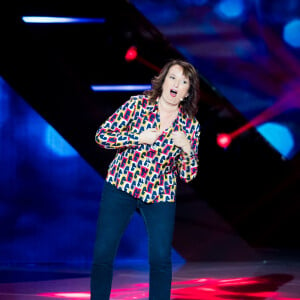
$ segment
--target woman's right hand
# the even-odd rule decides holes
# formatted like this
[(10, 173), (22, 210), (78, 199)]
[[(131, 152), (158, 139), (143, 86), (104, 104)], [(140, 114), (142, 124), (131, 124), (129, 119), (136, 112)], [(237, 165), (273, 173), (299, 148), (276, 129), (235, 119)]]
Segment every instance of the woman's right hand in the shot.
[(156, 140), (159, 136), (159, 131), (153, 128), (143, 131), (139, 136), (139, 143), (142, 144), (147, 144), (152, 145)]

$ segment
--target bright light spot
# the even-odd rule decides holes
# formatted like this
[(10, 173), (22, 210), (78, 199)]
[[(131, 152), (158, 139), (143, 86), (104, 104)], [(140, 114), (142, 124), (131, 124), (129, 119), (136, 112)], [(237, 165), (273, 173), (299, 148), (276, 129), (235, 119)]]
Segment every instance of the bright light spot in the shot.
[(125, 60), (129, 62), (130, 61), (132, 61), (136, 59), (138, 55), (137, 48), (135, 46), (131, 46), (127, 51), (125, 55)]
[(239, 278), (234, 278), (236, 279), (226, 279), (218, 281), (221, 283), (226, 282), (233, 282), (240, 281), (243, 279)]
[(275, 123), (269, 122), (256, 127), (257, 131), (280, 153), (285, 157), (288, 157), (294, 146), (294, 140), (292, 135), (289, 129), (286, 127), (282, 125)]
[[(224, 288), (223, 284), (225, 280), (210, 278), (206, 280), (205, 284), (201, 283), (201, 278), (184, 281), (176, 281), (172, 283), (176, 285), (172, 290), (171, 299), (179, 299), (183, 300), (200, 299), (212, 300), (227, 299), (265, 299), (270, 298), (280, 300), (289, 299), (300, 300), (299, 298), (291, 298), (289, 294), (285, 293), (285, 294), (277, 291), (282, 284), (278, 278), (273, 278), (271, 274), (269, 277), (261, 278), (260, 277), (232, 279), (231, 281), (244, 282), (240, 288), (236, 289), (235, 283), (231, 286)], [(119, 289), (113, 289), (111, 292), (111, 299), (121, 299), (125, 300), (142, 299), (148, 298), (148, 293), (143, 289), (137, 285), (133, 284)], [(61, 293), (47, 293), (39, 294), (36, 296), (61, 299), (80, 299), (84, 300), (90, 298), (90, 293), (86, 292), (81, 292), (65, 293), (59, 292)], [(248, 283), (256, 282), (257, 285), (253, 287)], [(146, 290), (149, 288), (147, 284)]]
[(217, 5), (215, 9), (218, 14), (222, 17), (229, 18), (234, 18), (238, 17), (243, 14), (244, 9), (244, 5), (243, 0), (221, 0)]
[(285, 25), (283, 32), (283, 37), (286, 42), (287, 43), (293, 47), (300, 47), (300, 19), (294, 19)]
[(77, 151), (69, 144), (66, 141), (52, 126), (48, 125), (46, 130), (45, 137), (45, 142), (48, 147), (59, 156), (67, 157), (74, 156), (78, 155)]
[(230, 282), (225, 282), (221, 284), (219, 285), (221, 286), (231, 285), (229, 286), (237, 285), (246, 285), (257, 284), (257, 281), (253, 281), (249, 280), (248, 281), (244, 280), (246, 281)]
[(28, 23), (104, 23), (105, 21), (105, 19), (101, 18), (84, 18), (64, 17), (56, 17), (36, 16), (23, 16), (22, 18), (23, 22)]
[(232, 140), (230, 135), (225, 133), (220, 133), (222, 134), (218, 134), (217, 139), (217, 143), (220, 147), (225, 148), (226, 148), (230, 145), (231, 141)]
[(91, 88), (93, 91), (98, 92), (110, 92), (127, 91), (142, 91), (146, 90), (151, 89), (151, 85), (92, 85)]
[(78, 293), (73, 292), (75, 293), (45, 293), (39, 294), (36, 296), (47, 297), (58, 298), (75, 299), (89, 299), (90, 297), (90, 293), (86, 292)]

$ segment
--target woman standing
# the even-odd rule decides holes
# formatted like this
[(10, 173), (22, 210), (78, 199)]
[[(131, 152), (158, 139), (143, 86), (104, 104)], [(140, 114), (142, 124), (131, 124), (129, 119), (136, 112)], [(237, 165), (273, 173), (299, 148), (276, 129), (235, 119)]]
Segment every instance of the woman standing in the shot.
[(142, 95), (134, 96), (128, 100), (98, 128), (95, 139), (100, 146), (107, 149), (117, 149), (116, 155), (109, 166), (101, 200), (91, 278), (91, 300), (104, 300), (109, 299), (113, 274), (113, 265), (121, 237), (136, 209), (140, 211), (145, 223), (148, 235), (150, 272), (149, 295), (150, 300), (170, 300), (172, 274), (171, 255), (175, 213), (176, 180), (178, 176), (187, 183), (196, 177), (198, 168), (198, 147), (200, 131), (200, 126), (195, 116), (198, 110), (199, 92), (199, 79), (197, 71), (190, 63), (180, 60), (172, 60), (163, 67), (159, 75), (152, 80), (152, 89)]

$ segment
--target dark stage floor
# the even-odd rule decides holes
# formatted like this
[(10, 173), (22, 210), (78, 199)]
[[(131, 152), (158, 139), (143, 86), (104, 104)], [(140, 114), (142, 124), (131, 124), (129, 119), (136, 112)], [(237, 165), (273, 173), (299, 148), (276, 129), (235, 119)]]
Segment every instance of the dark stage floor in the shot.
[[(222, 299), (233, 300), (261, 300), (265, 299), (280, 300), (300, 300), (300, 262), (290, 259), (282, 259), (278, 260), (267, 260), (252, 262), (198, 262), (174, 265), (174, 271), (172, 291), (172, 299), (181, 300), (185, 299), (218, 300)], [(83, 268), (36, 266), (2, 268), (0, 274), (0, 300), (6, 300), (78, 299), (89, 299), (89, 269)], [(129, 300), (134, 299), (148, 299), (148, 274), (147, 265), (131, 262), (130, 264), (117, 266), (114, 278), (111, 299)]]

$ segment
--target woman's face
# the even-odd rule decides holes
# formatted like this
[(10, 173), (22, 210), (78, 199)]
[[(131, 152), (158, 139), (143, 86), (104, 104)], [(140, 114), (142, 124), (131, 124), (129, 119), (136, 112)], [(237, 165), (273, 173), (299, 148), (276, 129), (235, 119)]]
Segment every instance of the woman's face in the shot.
[(179, 65), (173, 65), (169, 70), (166, 76), (162, 86), (162, 99), (167, 103), (176, 106), (178, 106), (182, 100), (183, 99), (187, 96), (188, 96), (188, 92), (190, 87), (190, 83), (189, 78), (185, 77), (183, 73), (183, 68)]

